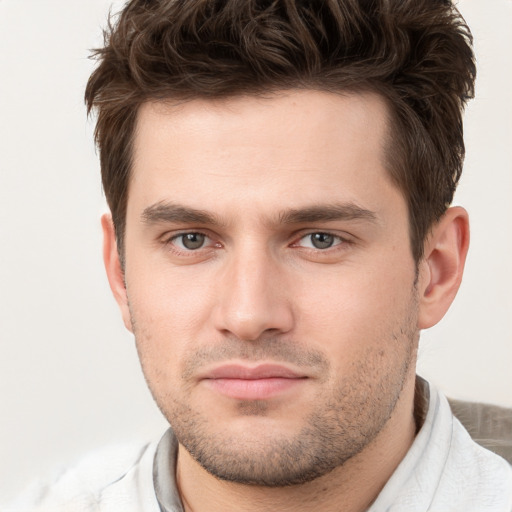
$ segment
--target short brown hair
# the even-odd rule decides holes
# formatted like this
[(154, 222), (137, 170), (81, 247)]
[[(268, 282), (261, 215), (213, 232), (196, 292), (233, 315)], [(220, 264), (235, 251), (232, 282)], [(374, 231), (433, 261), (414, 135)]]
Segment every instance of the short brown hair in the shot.
[(471, 34), (463, 19), (449, 0), (131, 0), (116, 18), (110, 17), (103, 47), (92, 52), (99, 63), (89, 79), (85, 95), (88, 111), (97, 110), (96, 141), (99, 148), (104, 191), (113, 217), (120, 254), (123, 259), (123, 242), (134, 130), (139, 106), (149, 100), (213, 98), (299, 88), (308, 88), (334, 92), (345, 91), (373, 91), (383, 96), (389, 105), (391, 132), (386, 151), (389, 173), (408, 203), (412, 253), (417, 262), (422, 257), (423, 241), (430, 228), (442, 215), (450, 204), (461, 173), (464, 154), (462, 113), (465, 103), (474, 93), (475, 67)]

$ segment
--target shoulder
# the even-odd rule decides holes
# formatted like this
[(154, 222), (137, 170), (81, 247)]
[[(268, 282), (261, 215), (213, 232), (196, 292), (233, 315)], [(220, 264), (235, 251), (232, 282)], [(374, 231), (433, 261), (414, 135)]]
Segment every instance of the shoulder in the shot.
[(464, 401), (448, 398), (448, 402), (455, 417), (459, 420), (470, 435), (478, 444), (499, 455), (512, 464), (512, 409), (508, 408), (484, 403)]
[(423, 512), (427, 510), (434, 512), (512, 512), (512, 468), (507, 461), (476, 443), (453, 414), (446, 398), (433, 386), (425, 383), (423, 387), (428, 406), (422, 426), (408, 452), (382, 491), (370, 510), (377, 512), (384, 510), (396, 512)]
[[(465, 427), (470, 426), (466, 420), (464, 426), (457, 417), (452, 416), (449, 447), (442, 477), (439, 482), (436, 497), (444, 503), (443, 499), (455, 500), (464, 506), (460, 510), (485, 510), (508, 511), (512, 510), (512, 467), (508, 461), (487, 449), (489, 445), (485, 447), (477, 442), (483, 440), (478, 437), (472, 438)], [(445, 414), (451, 414), (451, 410), (447, 406), (446, 400), (443, 396)], [(460, 414), (460, 409), (453, 411)]]
[(152, 480), (152, 467), (156, 443), (141, 445), (133, 445), (111, 446), (85, 456), (77, 464), (58, 473), (52, 477), (36, 482), (17, 500), (5, 511), (9, 512), (83, 512), (107, 510), (122, 510), (127, 512), (131, 510), (158, 510)]

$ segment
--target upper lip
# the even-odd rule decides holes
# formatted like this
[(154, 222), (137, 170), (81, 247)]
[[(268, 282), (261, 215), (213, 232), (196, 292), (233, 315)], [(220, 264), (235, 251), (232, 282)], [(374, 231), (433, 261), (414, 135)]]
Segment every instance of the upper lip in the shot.
[(202, 378), (207, 379), (233, 379), (252, 380), (274, 378), (288, 378), (292, 379), (303, 378), (306, 376), (285, 366), (277, 364), (260, 364), (254, 367), (238, 364), (225, 364), (211, 369), (204, 373)]

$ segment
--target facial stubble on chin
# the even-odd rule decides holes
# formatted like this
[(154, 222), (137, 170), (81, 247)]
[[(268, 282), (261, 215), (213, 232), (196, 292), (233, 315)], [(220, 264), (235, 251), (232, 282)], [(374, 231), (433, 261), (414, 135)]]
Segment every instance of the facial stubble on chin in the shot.
[[(186, 395), (169, 394), (161, 395), (154, 391), (143, 352), (139, 354), (145, 376), (156, 403), (171, 425), (180, 445), (209, 473), (222, 480), (248, 485), (275, 487), (291, 486), (311, 481), (332, 471), (362, 451), (382, 430), (391, 416), (399, 398), (413, 362), (418, 333), (413, 315), (410, 311), (400, 328), (391, 335), (391, 344), (386, 345), (387, 350), (395, 350), (398, 355), (387, 368), (379, 361), (385, 354), (383, 349), (371, 349), (355, 366), (350, 374), (333, 385), (323, 388), (311, 412), (305, 418), (299, 431), (293, 435), (276, 435), (272, 432), (259, 430), (257, 435), (249, 433), (232, 433), (218, 430), (212, 420), (200, 411), (193, 409)], [(314, 368), (317, 375), (330, 376), (330, 364), (323, 353), (311, 350), (293, 342), (286, 342), (274, 336), (248, 343), (230, 337), (221, 345), (204, 348), (190, 355), (183, 365), (182, 381), (186, 382), (201, 365), (236, 358), (249, 361), (268, 360), (291, 363), (309, 370)], [(239, 401), (236, 408), (239, 416), (254, 416), (256, 420), (266, 416), (270, 407), (266, 401)], [(138, 330), (136, 323), (132, 321), (138, 348), (145, 334)]]

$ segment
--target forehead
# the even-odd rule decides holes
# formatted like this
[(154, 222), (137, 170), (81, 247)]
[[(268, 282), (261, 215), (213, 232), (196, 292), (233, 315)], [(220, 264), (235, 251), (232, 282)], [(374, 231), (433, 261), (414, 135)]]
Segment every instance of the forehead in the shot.
[(267, 96), (242, 96), (218, 100), (199, 99), (177, 104), (166, 102), (149, 102), (140, 107), (134, 141), (133, 168), (128, 201), (140, 211), (152, 203), (166, 201), (190, 202), (190, 206), (217, 210), (227, 203), (264, 210), (279, 205), (294, 208), (309, 202), (333, 202), (344, 201), (359, 203), (373, 193), (375, 201), (383, 186), (392, 187), (384, 162), (384, 148), (387, 137), (387, 108), (383, 99), (375, 94), (336, 94), (307, 90), (284, 91)]

